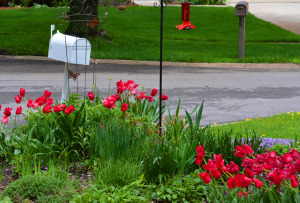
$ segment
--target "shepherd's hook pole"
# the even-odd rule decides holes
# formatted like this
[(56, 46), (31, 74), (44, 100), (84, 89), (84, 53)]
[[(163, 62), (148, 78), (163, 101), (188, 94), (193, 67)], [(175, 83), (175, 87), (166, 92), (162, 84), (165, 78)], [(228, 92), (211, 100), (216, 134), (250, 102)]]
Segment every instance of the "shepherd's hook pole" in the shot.
[(160, 115), (159, 122), (159, 134), (161, 137), (162, 129), (162, 57), (163, 41), (163, 8), (164, 8), (163, 4), (163, 0), (161, 0), (161, 19), (160, 36), (160, 98), (159, 103), (160, 101), (159, 106)]
[(61, 103), (65, 102), (63, 101), (66, 100), (67, 100), (68, 90), (68, 78), (69, 80), (68, 75), (68, 63), (65, 63), (64, 75), (64, 79), (62, 91)]

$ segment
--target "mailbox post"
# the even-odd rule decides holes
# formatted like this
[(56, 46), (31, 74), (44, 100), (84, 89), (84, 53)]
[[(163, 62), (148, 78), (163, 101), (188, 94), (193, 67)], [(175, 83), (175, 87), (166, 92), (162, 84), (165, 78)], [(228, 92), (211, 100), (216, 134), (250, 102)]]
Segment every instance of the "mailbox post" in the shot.
[(238, 18), (239, 16), (239, 58), (243, 58), (244, 56), (245, 37), (245, 17), (248, 13), (248, 2), (242, 1), (241, 1), (237, 3), (235, 7), (235, 14)]
[(61, 102), (67, 99), (68, 85), (69, 74), (68, 73), (68, 68), (70, 63), (72, 64), (89, 65), (90, 61), (91, 49), (91, 45), (88, 40), (84, 38), (80, 38), (63, 34), (58, 31), (56, 34), (52, 35), (54, 29), (54, 25), (51, 25), (51, 37), (49, 45), (48, 58), (49, 58), (65, 62), (64, 77)]

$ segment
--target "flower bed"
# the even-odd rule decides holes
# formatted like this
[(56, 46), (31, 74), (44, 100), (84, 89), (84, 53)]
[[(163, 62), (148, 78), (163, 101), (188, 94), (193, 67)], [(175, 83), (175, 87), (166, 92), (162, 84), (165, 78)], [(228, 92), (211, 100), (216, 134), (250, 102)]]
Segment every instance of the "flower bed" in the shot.
[[(163, 201), (192, 202), (196, 200), (216, 202), (220, 200), (224, 202), (241, 201), (260, 201), (268, 198), (277, 200), (289, 197), (298, 199), (298, 191), (292, 188), (298, 187), (297, 175), (300, 164), (299, 153), (295, 150), (290, 150), (288, 145), (288, 153), (283, 150), (276, 148), (282, 155), (278, 155), (274, 152), (265, 151), (271, 142), (284, 144), (288, 142), (297, 148), (296, 144), (286, 140), (272, 140), (256, 136), (247, 138), (235, 135), (231, 132), (217, 130), (212, 126), (200, 126), (204, 104), (195, 107), (192, 113), (186, 112), (185, 118), (179, 115), (180, 99), (174, 116), (169, 111), (164, 115), (161, 133), (158, 125), (159, 115), (158, 106), (160, 99), (157, 95), (157, 88), (147, 93), (131, 80), (125, 82), (121, 80), (116, 83), (116, 87), (107, 97), (101, 98), (96, 86), (83, 100), (80, 95), (70, 94), (69, 99), (61, 103), (52, 99), (52, 92), (45, 90), (43, 95), (35, 99), (26, 99), (25, 89), (21, 88), (20, 93), (13, 98), (20, 106), (15, 109), (0, 106), (0, 110), (4, 115), (1, 120), (0, 137), (0, 160), (4, 169), (0, 174), (1, 185), (7, 184), (9, 179), (7, 175), (12, 176), (14, 180), (27, 177), (26, 184), (32, 180), (39, 181), (35, 175), (45, 176), (57, 183), (63, 181), (68, 183), (62, 187), (63, 192), (41, 196), (23, 196), (33, 201), (46, 202), (50, 199), (59, 198), (63, 201), (85, 202), (89, 200), (113, 201), (120, 202), (127, 200), (138, 202)], [(0, 198), (18, 201), (14, 192), (3, 192), (9, 196)], [(165, 113), (168, 97), (165, 92), (162, 96), (163, 106), (162, 112)], [(25, 124), (20, 124), (19, 117), (22, 113), (25, 118)], [(74, 186), (74, 180), (79, 176), (79, 186)], [(8, 122), (14, 122), (14, 127), (10, 130)], [(23, 191), (23, 186), (18, 189), (6, 189), (10, 191), (18, 190)], [(199, 172), (198, 165), (203, 165)], [(200, 179), (198, 175), (201, 170)]]

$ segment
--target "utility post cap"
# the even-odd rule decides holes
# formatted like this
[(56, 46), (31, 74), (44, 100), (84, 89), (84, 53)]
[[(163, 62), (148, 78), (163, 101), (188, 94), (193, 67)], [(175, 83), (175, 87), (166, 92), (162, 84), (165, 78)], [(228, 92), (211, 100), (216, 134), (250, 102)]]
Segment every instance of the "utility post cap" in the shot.
[(249, 7), (248, 2), (244, 1), (241, 1), (237, 3), (235, 7), (235, 14), (236, 16), (243, 17), (247, 15), (248, 13), (248, 9)]

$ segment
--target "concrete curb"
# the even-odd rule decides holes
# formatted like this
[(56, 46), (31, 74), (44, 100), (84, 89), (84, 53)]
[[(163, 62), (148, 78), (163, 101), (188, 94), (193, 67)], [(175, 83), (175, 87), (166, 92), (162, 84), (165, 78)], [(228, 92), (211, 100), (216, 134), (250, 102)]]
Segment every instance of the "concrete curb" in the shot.
[[(212, 68), (300, 68), (300, 64), (286, 63), (196, 63), (174, 62), (163, 62), (163, 66), (174, 67), (193, 67), (197, 68), (201, 67)], [(131, 65), (143, 65), (158, 66), (160, 65), (159, 61), (146, 61), (124, 60), (102, 59), (96, 59), (96, 63), (118, 64)], [(44, 56), (16, 56), (4, 55), (0, 55), (0, 58), (5, 59), (25, 60), (46, 61), (55, 61)], [(93, 61), (95, 60), (91, 59), (91, 63), (95, 62)]]

